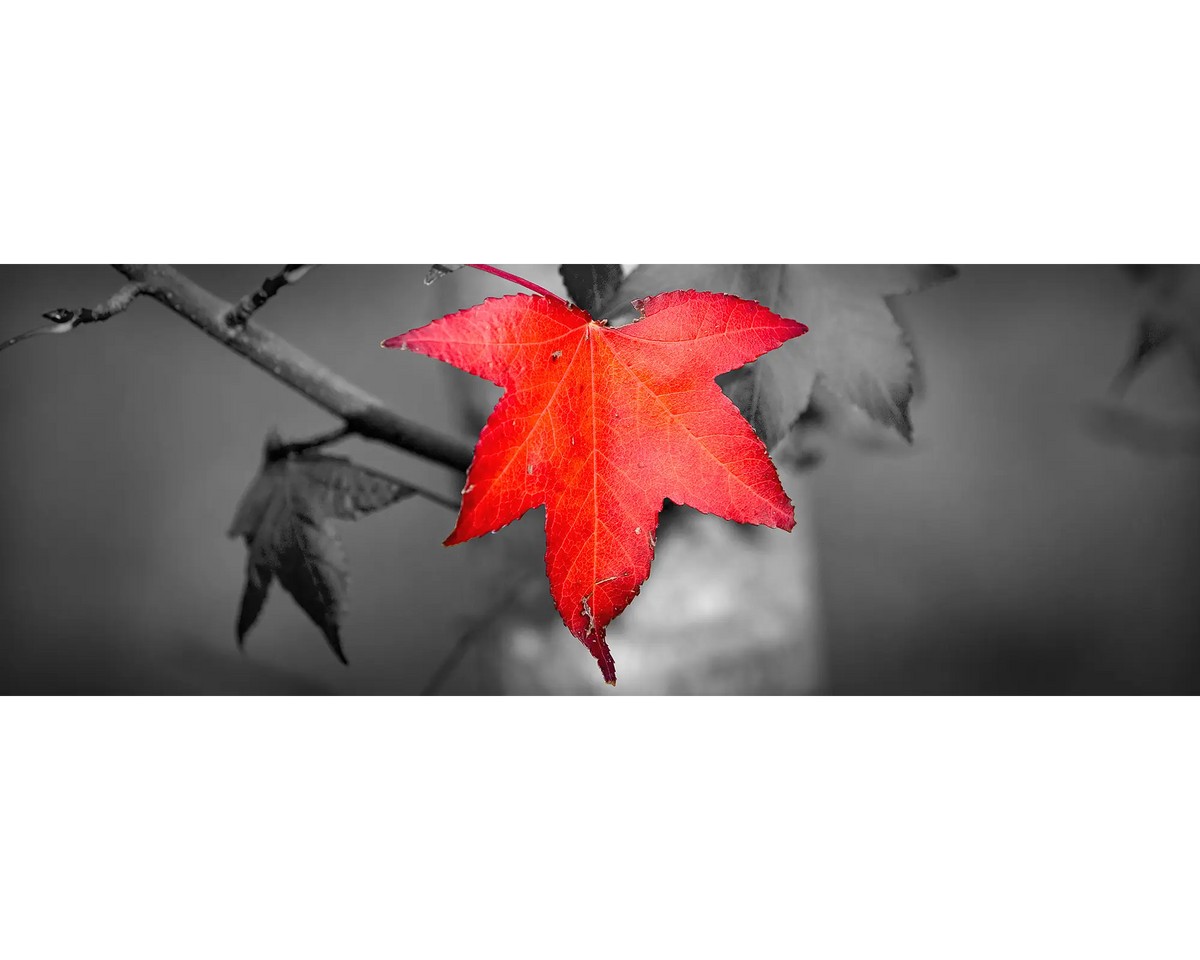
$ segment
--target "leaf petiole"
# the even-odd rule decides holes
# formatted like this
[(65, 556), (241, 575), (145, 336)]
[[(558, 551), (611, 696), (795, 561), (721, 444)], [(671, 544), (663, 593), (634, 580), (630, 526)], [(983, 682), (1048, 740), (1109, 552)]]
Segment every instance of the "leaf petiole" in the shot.
[(276, 431), (269, 432), (265, 447), (265, 457), (268, 462), (284, 459), (329, 445), (347, 437), (355, 433), (348, 423), (343, 425), (329, 432), (304, 440), (284, 444)]
[[(330, 431), (305, 440), (285, 443), (275, 430), (269, 432), (264, 447), (264, 457), (267, 463), (275, 462), (319, 450), (329, 445), (350, 437), (358, 435), (356, 430), (348, 424), (343, 425)], [(462, 505), (459, 501), (393, 477), (388, 477), (397, 484), (410, 488), (414, 494), (448, 509), (457, 513)]]
[(466, 264), (466, 266), (503, 278), (522, 286), (534, 292), (557, 301), (570, 308), (574, 306), (563, 298), (540, 286), (508, 272), (489, 265), (479, 264)]

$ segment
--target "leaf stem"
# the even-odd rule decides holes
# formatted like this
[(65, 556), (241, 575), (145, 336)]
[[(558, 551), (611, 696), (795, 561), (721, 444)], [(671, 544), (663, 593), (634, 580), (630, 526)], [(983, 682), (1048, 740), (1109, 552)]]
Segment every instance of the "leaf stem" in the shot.
[[(280, 441), (277, 434), (272, 433), (268, 438), (266, 449), (266, 458), (270, 463), (327, 446), (345, 438), (356, 435), (355, 428), (344, 422), (341, 426), (308, 439), (286, 443)], [(412, 489), (415, 494), (457, 513), (461, 506), (460, 502), (423, 488), (409, 482), (392, 477), (395, 482)]]
[(272, 461), (286, 458), (295, 454), (302, 453), (331, 444), (352, 435), (354, 431), (349, 424), (343, 423), (340, 427), (308, 439), (285, 444), (281, 443), (268, 443), (267, 458)]
[(408, 485), (413, 487), (418, 495), (423, 497), (429, 501), (445, 507), (453, 512), (458, 513), (462, 504), (458, 501), (424, 489), (409, 483)]
[(481, 635), (485, 627), (493, 621), (497, 615), (507, 608), (522, 591), (528, 582), (526, 577), (520, 576), (502, 595), (499, 601), (491, 607), (458, 638), (454, 645), (439, 664), (421, 691), (422, 696), (434, 695), (438, 692), (460, 664), (474, 643)]
[(466, 266), (497, 276), (523, 286), (532, 291), (557, 301), (570, 308), (572, 305), (565, 299), (540, 286), (513, 274), (495, 267), (483, 264), (466, 264)]

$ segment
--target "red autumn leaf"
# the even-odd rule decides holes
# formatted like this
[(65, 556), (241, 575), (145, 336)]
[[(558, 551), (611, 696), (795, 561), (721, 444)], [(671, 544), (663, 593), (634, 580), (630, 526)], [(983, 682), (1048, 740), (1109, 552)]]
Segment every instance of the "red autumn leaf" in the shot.
[(615, 668), (605, 640), (605, 628), (632, 600), (649, 573), (663, 498), (732, 520), (792, 530), (795, 514), (761, 440), (715, 383), (715, 376), (749, 362), (808, 330), (804, 325), (783, 319), (756, 303), (723, 294), (676, 291), (637, 302), (642, 320), (616, 329), (555, 297), (516, 295), (490, 300), (384, 342), (383, 346), (417, 351), (492, 381), (506, 390), (482, 431), (468, 475), (458, 520), (446, 546), (499, 530), (536, 506), (546, 505), (546, 566), (554, 601), (567, 627), (596, 656), (606, 682), (615, 684)]

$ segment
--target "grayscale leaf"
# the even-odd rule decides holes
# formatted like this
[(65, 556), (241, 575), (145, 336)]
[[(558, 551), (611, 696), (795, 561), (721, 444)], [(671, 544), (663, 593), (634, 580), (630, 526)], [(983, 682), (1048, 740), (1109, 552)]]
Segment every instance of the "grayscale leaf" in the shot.
[(563, 264), (558, 268), (571, 301), (598, 320), (602, 318), (602, 310), (612, 299), (622, 282), (624, 274), (620, 264), (597, 265), (589, 264)]
[(272, 581), (276, 579), (322, 631), (336, 657), (346, 663), (339, 636), (348, 598), (348, 570), (343, 549), (331, 520), (351, 520), (385, 507), (415, 493), (414, 487), (344, 458), (309, 451), (284, 457), (271, 456), (280, 445), (277, 436), (268, 437), (266, 461), (238, 506), (228, 535), (243, 537), (248, 548), (246, 581), (236, 624), (239, 647), (261, 613)]
[(854, 404), (911, 442), (912, 430), (908, 408), (913, 392), (915, 361), (909, 340), (893, 314), (886, 298), (912, 293), (956, 276), (954, 267), (914, 265), (879, 266), (741, 265), (640, 265), (624, 281), (609, 312), (609, 320), (633, 319), (637, 311), (628, 302), (669, 290), (686, 289), (726, 293), (757, 301), (782, 316), (807, 324), (810, 333), (717, 380), (772, 450), (785, 438), (809, 404), (818, 379), (835, 402)]

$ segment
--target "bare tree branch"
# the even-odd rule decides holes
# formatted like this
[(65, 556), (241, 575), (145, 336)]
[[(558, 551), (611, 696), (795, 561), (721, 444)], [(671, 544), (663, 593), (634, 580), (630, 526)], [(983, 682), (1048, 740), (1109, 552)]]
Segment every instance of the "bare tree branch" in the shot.
[(254, 324), (237, 325), (234, 321), (235, 307), (167, 265), (114, 265), (115, 269), (138, 286), (141, 293), (151, 296), (228, 348), (236, 352), (342, 420), (353, 433), (433, 461), (465, 473), (474, 455), (470, 444), (401, 417), (374, 396), (340, 376), (278, 336)]

